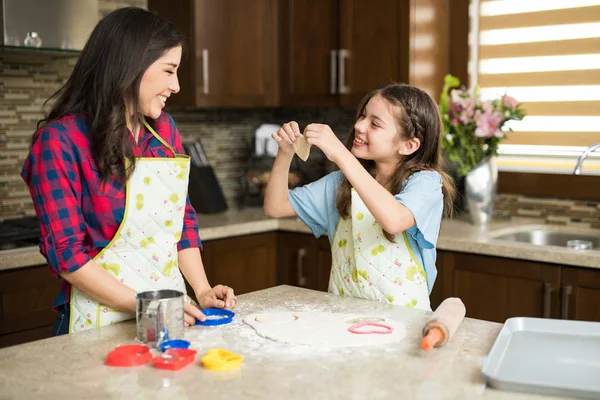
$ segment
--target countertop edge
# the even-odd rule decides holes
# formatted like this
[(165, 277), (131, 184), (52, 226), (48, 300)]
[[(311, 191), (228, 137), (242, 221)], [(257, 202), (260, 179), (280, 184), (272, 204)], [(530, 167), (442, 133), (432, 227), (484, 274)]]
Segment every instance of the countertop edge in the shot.
[[(600, 269), (600, 252), (596, 251), (585, 253), (574, 250), (548, 246), (541, 247), (523, 243), (519, 243), (500, 240), (482, 239), (467, 235), (463, 237), (452, 230), (441, 229), (437, 244), (438, 250), (459, 252), (516, 259), (587, 268)], [(301, 221), (297, 218), (286, 218), (278, 219), (266, 217), (259, 213), (252, 210), (229, 216), (223, 216), (223, 225), (204, 228), (199, 229), (201, 240), (205, 242), (239, 236), (279, 231), (297, 233), (312, 234), (311, 230)], [(37, 246), (18, 249), (0, 251), (0, 272), (46, 264), (45, 258), (41, 255)], [(246, 222), (227, 222), (228, 219), (247, 218)], [(448, 221), (444, 223), (456, 225), (462, 229), (460, 222)], [(220, 218), (211, 216), (210, 218)]]

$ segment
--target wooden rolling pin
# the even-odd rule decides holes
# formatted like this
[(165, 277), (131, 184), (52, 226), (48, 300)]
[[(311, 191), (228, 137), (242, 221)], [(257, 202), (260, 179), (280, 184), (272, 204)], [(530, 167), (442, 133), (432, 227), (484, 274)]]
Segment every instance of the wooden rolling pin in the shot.
[(456, 331), (464, 318), (466, 313), (466, 307), (459, 298), (453, 297), (444, 300), (427, 321), (423, 329), (423, 337), (421, 341), (421, 348), (426, 351), (430, 350), (434, 347), (440, 347), (446, 344)]

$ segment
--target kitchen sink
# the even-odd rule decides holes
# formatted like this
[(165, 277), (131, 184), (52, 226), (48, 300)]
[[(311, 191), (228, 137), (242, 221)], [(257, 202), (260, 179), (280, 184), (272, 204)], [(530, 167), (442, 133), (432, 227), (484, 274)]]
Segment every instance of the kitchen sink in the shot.
[(490, 235), (493, 239), (504, 240), (526, 243), (542, 246), (555, 246), (566, 247), (581, 250), (600, 250), (600, 232), (596, 233), (590, 233), (559, 231), (554, 229), (534, 228), (535, 229), (521, 230), (500, 234)]

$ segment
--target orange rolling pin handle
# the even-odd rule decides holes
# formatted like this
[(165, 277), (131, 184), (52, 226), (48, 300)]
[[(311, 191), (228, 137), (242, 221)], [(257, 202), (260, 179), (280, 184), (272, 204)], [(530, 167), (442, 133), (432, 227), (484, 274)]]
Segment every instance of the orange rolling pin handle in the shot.
[(422, 350), (429, 351), (439, 343), (443, 341), (444, 335), (443, 331), (437, 327), (433, 327), (428, 331), (427, 335), (422, 338), (420, 346)]

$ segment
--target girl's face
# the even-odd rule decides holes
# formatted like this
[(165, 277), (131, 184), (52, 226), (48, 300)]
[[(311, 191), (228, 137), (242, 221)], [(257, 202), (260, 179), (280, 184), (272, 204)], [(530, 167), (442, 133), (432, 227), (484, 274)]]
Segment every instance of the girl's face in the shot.
[(359, 117), (354, 126), (355, 137), (353, 142), (351, 151), (354, 156), (366, 160), (371, 160), (381, 163), (397, 163), (403, 145), (396, 121), (395, 113), (399, 112), (396, 107), (391, 105), (388, 101), (379, 95), (376, 95), (370, 99), (365, 107), (363, 115)]
[(182, 49), (180, 45), (167, 51), (146, 70), (141, 80), (139, 97), (141, 113), (149, 118), (156, 119), (160, 116), (167, 100), (171, 94), (179, 92), (180, 89), (177, 76), (177, 70), (181, 60)]

